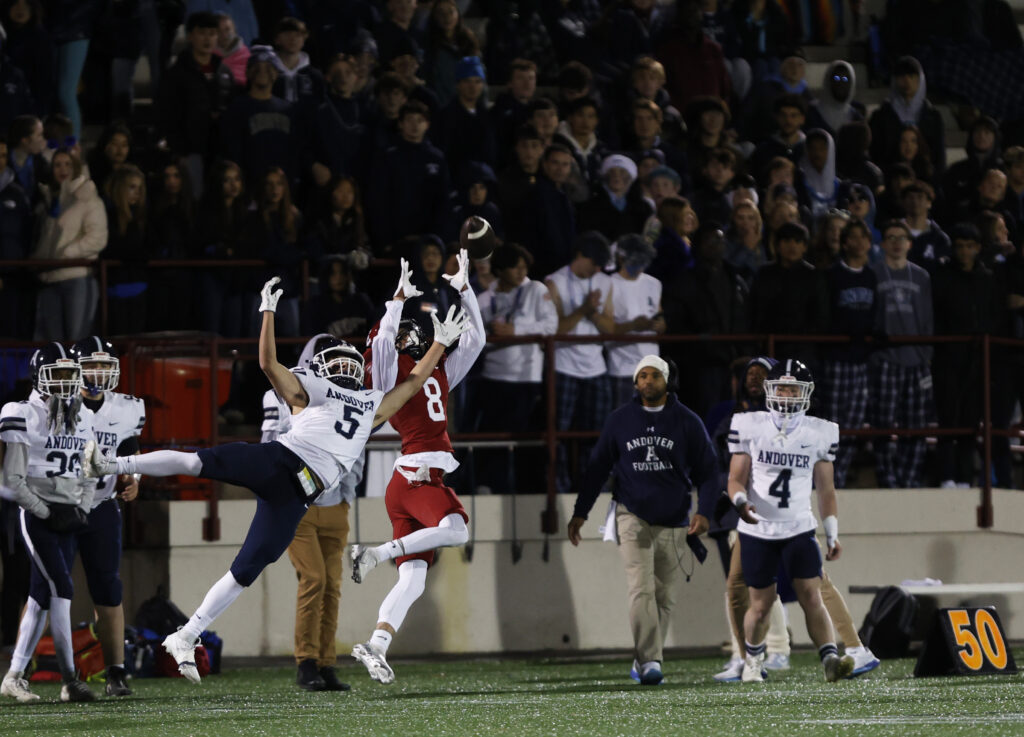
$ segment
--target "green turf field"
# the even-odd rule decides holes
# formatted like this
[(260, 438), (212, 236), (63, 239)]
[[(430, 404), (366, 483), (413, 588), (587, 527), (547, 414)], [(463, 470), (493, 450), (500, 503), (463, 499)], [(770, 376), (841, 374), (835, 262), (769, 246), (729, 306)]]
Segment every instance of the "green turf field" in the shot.
[(797, 654), (791, 671), (772, 676), (766, 684), (716, 684), (710, 677), (722, 663), (722, 658), (671, 659), (666, 665), (667, 681), (659, 687), (639, 687), (627, 678), (628, 662), (624, 659), (566, 660), (562, 659), (395, 662), (396, 682), (387, 688), (369, 680), (361, 666), (343, 665), (339, 674), (354, 686), (350, 693), (306, 693), (293, 686), (293, 668), (234, 668), (195, 687), (179, 679), (134, 680), (135, 697), (88, 704), (60, 704), (57, 686), (32, 685), (43, 700), (27, 706), (5, 699), (0, 704), (0, 735), (47, 735), (215, 737), (232, 735), (312, 736), (527, 735), (618, 735), (662, 737), (673, 735), (896, 735), (1024, 735), (1024, 676), (912, 679), (913, 660), (887, 661), (870, 676), (837, 684), (824, 684), (814, 654)]

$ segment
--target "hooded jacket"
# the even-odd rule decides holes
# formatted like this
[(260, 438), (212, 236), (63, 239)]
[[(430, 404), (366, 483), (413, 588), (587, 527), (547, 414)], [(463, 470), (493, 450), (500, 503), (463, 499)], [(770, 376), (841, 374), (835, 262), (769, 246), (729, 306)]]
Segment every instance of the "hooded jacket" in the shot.
[[(843, 124), (850, 123), (864, 120), (864, 106), (853, 99), (856, 93), (856, 74), (852, 65), (842, 60), (835, 60), (828, 65), (823, 76), (823, 92), (809, 107), (807, 121), (809, 128), (822, 128), (835, 138)], [(836, 74), (846, 75), (850, 81), (850, 88), (844, 100), (836, 99), (831, 92), (831, 79)]]
[(871, 159), (884, 170), (899, 159), (899, 145), (900, 133), (905, 125), (913, 124), (918, 126), (928, 146), (937, 175), (945, 171), (946, 163), (944, 124), (940, 114), (926, 98), (926, 78), (923, 70), (917, 61), (920, 83), (917, 93), (907, 102), (897, 90), (895, 76), (893, 80), (890, 96), (871, 116), (869, 122), (872, 132)]
[[(95, 184), (83, 175), (63, 183), (58, 197), (59, 214), (52, 215), (54, 206), (52, 193), (48, 187), (40, 187), (42, 200), (37, 209), (37, 216), (41, 222), (39, 236), (32, 254), (32, 259), (96, 259), (98, 255), (107, 245), (108, 231), (106, 211), (102, 199), (98, 196)], [(39, 272), (39, 279), (45, 283), (53, 283), (88, 276), (91, 270), (84, 266), (74, 266)]]

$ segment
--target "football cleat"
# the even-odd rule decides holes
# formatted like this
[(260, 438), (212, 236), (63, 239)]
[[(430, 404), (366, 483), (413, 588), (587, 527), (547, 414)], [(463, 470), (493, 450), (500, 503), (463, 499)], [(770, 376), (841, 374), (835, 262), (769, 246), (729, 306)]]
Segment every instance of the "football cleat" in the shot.
[(379, 563), (370, 547), (355, 544), (351, 547), (350, 554), (350, 560), (352, 568), (352, 579), (357, 583), (362, 583), (368, 574)]
[(96, 696), (87, 685), (76, 677), (69, 681), (63, 683), (60, 694), (60, 698), (62, 702), (91, 702), (96, 700)]
[(93, 440), (89, 440), (86, 445), (82, 453), (81, 462), (83, 473), (86, 477), (93, 478), (99, 478), (108, 475), (116, 474), (118, 470), (116, 459), (110, 459), (104, 453), (102, 448)]
[(830, 654), (825, 656), (822, 662), (825, 677), (826, 681), (831, 683), (850, 676), (854, 669), (854, 658), (848, 654), (841, 656), (834, 654)]
[(632, 663), (631, 669), (629, 675), (632, 680), (638, 683), (640, 682), (640, 666), (638, 662), (634, 659)]
[(396, 679), (393, 671), (386, 661), (384, 654), (376, 649), (371, 642), (354, 645), (352, 652), (352, 656), (363, 664), (367, 669), (371, 678), (383, 684), (390, 684)]
[(852, 673), (846, 678), (853, 678), (871, 671), (880, 666), (880, 661), (872, 652), (869, 648), (863, 646), (855, 648), (847, 648), (846, 655), (852, 656), (854, 660), (854, 667)]
[(663, 674), (661, 670), (660, 663), (656, 661), (651, 661), (643, 664), (640, 673), (640, 685), (659, 685), (663, 680)]
[(107, 668), (105, 692), (107, 696), (114, 696), (116, 697), (132, 695), (132, 691), (126, 682), (126, 672), (124, 668), (113, 666)]
[(193, 641), (184, 638), (180, 630), (167, 636), (162, 643), (163, 648), (173, 657), (178, 665), (179, 673), (192, 683), (200, 683), (201, 679), (195, 661), (195, 649), (199, 642), (198, 637)]
[(763, 682), (765, 679), (763, 665), (765, 657), (764, 653), (757, 655), (747, 655), (744, 662), (741, 679), (744, 682)]
[(772, 653), (767, 655), (764, 664), (764, 668), (770, 671), (782, 671), (790, 669), (790, 655), (782, 653)]
[(0, 695), (12, 698), (23, 703), (39, 700), (40, 696), (30, 691), (29, 682), (23, 676), (23, 672), (9, 673), (3, 679), (2, 684), (0, 684)]
[(744, 661), (742, 658), (736, 657), (727, 662), (723, 670), (713, 676), (714, 680), (721, 682), (739, 682), (742, 676)]

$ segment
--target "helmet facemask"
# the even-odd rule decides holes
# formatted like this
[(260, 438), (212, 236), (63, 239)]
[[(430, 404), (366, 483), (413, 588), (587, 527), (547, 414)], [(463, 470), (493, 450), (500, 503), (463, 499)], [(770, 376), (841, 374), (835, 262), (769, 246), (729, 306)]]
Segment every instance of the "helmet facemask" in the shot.
[(36, 379), (36, 389), (41, 394), (62, 399), (77, 397), (82, 386), (82, 369), (76, 361), (66, 358), (61, 358), (52, 363), (45, 364), (39, 367)]
[(119, 382), (120, 371), (118, 358), (104, 352), (97, 352), (79, 359), (82, 375), (82, 383), (84, 387), (90, 394), (94, 394), (115, 389)]
[(426, 339), (422, 329), (416, 321), (409, 319), (401, 321), (395, 338), (395, 348), (398, 353), (405, 353), (418, 361), (424, 356), (428, 348)]
[(814, 382), (801, 381), (792, 376), (782, 376), (775, 379), (765, 379), (764, 384), (766, 409), (785, 417), (795, 417), (806, 412), (810, 406), (810, 398), (814, 388)]
[(364, 378), (364, 365), (362, 356), (350, 346), (333, 345), (317, 353), (313, 357), (310, 365), (312, 370), (317, 376), (324, 378), (341, 387), (354, 390), (362, 389)]

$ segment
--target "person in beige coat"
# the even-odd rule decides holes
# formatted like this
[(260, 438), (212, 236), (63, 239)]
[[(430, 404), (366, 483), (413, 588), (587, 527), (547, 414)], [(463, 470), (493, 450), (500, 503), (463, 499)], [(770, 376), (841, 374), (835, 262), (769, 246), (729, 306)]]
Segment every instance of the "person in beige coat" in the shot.
[[(81, 161), (66, 149), (58, 149), (53, 156), (51, 182), (40, 185), (42, 197), (37, 210), (38, 237), (31, 258), (36, 259), (96, 259), (107, 243), (108, 233), (106, 211), (95, 185), (83, 171)], [(42, 287), (38, 295), (35, 331), (35, 340), (74, 341), (91, 333), (98, 300), (98, 285), (91, 266), (67, 266), (44, 271), (39, 274)]]

